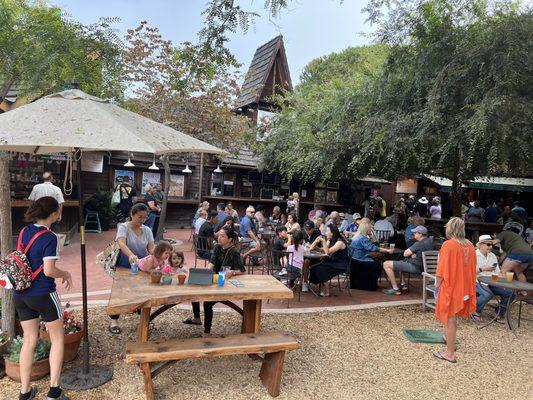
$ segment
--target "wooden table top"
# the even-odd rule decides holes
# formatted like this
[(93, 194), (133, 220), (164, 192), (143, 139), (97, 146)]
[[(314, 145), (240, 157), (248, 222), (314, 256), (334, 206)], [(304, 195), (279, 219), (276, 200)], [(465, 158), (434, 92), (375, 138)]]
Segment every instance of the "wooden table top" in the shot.
[(170, 285), (152, 284), (148, 273), (140, 272), (136, 275), (132, 275), (129, 269), (123, 268), (117, 268), (107, 309), (109, 315), (135, 312), (138, 308), (149, 307), (155, 307), (183, 302), (198, 301), (227, 301), (250, 300), (279, 299), (293, 299), (293, 292), (280, 282), (270, 275), (240, 275), (230, 279), (238, 279), (244, 286), (239, 288), (227, 281), (223, 287), (216, 285), (205, 286), (193, 285), (177, 285), (177, 279)]
[(505, 288), (518, 291), (518, 290), (533, 291), (533, 284), (528, 282), (522, 282), (515, 280), (509, 282), (506, 278), (499, 277), (497, 281), (492, 280), (491, 276), (479, 276), (478, 281), (491, 285)]

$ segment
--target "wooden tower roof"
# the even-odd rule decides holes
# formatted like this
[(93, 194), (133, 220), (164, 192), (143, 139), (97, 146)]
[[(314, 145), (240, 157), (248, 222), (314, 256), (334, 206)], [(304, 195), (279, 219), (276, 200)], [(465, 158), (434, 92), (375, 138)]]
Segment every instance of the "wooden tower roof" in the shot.
[(242, 87), (241, 93), (236, 103), (236, 107), (240, 108), (268, 102), (263, 100), (275, 93), (280, 92), (280, 88), (292, 91), (292, 86), (282, 34), (256, 49), (254, 56)]

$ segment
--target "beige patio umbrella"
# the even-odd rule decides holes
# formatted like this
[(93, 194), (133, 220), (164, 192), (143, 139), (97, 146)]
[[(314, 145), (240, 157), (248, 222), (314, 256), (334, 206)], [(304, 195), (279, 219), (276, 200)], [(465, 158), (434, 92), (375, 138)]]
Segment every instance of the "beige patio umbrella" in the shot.
[[(34, 102), (0, 115), (0, 151), (9, 151), (39, 154), (62, 152), (89, 151), (122, 151), (152, 153), (158, 155), (186, 152), (208, 153), (220, 155), (229, 154), (223, 150), (144, 117), (121, 108), (111, 102), (87, 94), (80, 90), (72, 89), (50, 95)], [(63, 375), (62, 382), (65, 387), (75, 389), (86, 389), (98, 386), (112, 378), (112, 371), (108, 368), (89, 364), (86, 266), (82, 193), (81, 162), (79, 157), (77, 168), (80, 238), (82, 274), (83, 314), (84, 333), (83, 344), (83, 366), (72, 369)]]
[(74, 89), (49, 95), (37, 101), (0, 115), (0, 150), (38, 154), (58, 152), (69, 152), (79, 149), (83, 151), (123, 151), (152, 153), (158, 155), (180, 152), (190, 152), (226, 155), (228, 152), (137, 114), (126, 110), (110, 102), (87, 94), (80, 90)]

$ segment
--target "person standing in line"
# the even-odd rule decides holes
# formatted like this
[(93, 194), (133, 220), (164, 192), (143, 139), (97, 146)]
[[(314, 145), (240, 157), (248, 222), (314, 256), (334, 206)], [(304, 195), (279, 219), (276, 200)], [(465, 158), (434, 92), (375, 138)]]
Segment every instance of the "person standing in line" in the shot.
[(120, 211), (119, 221), (122, 222), (129, 217), (131, 209), (133, 205), (137, 200), (137, 192), (134, 187), (130, 183), (130, 177), (125, 175), (122, 179), (122, 183), (119, 184), (114, 188), (114, 192), (119, 191), (120, 195), (120, 201), (116, 208)]
[(430, 219), (435, 220), (441, 220), (442, 216), (442, 208), (440, 204), (440, 202), (438, 198), (433, 198), (431, 207), (429, 208)]
[(43, 197), (47, 196), (52, 197), (57, 200), (59, 206), (57, 222), (55, 220), (51, 228), (54, 232), (56, 230), (57, 224), (61, 222), (63, 209), (64, 199), (61, 189), (53, 184), (53, 177), (51, 172), (47, 171), (42, 174), (43, 182), (34, 186), (28, 198), (30, 200), (35, 201)]
[[(160, 209), (161, 209), (165, 196), (162, 183), (157, 183), (153, 194), (155, 198), (156, 204)], [(160, 218), (159, 220), (160, 215), (156, 218), (158, 219), (157, 224), (158, 227)], [(167, 231), (164, 227), (163, 232), (163, 233), (167, 233)]]
[(525, 208), (522, 207), (519, 201), (516, 201), (512, 204), (514, 204), (514, 208), (512, 208), (512, 212), (513, 212), (519, 216), (522, 224), (525, 228), (527, 221), (527, 213), (525, 209)]
[(483, 222), (485, 217), (485, 211), (480, 205), (479, 200), (475, 200), (473, 206), (467, 211), (466, 215), (469, 222)]
[(39, 317), (44, 321), (49, 332), (52, 345), (50, 351), (49, 359), (50, 367), (50, 387), (47, 395), (47, 399), (69, 400), (60, 387), (60, 378), (64, 353), (64, 341), (63, 312), (61, 308), (61, 303), (56, 291), (55, 279), (61, 279), (67, 290), (71, 289), (72, 283), (71, 274), (56, 267), (56, 262), (59, 258), (58, 238), (50, 229), (51, 225), (58, 219), (60, 206), (56, 198), (45, 196), (36, 200), (28, 209), (25, 214), (26, 225), (20, 235), (22, 248), (27, 247), (31, 240), (35, 239), (28, 251), (27, 255), (32, 271), (36, 272), (40, 269), (29, 288), (14, 293), (14, 304), (19, 317), (24, 334), (24, 340), (21, 350), (19, 363), (20, 367), (21, 387), (18, 400), (27, 400), (36, 398), (37, 388), (30, 385), (30, 378), (33, 365), (35, 350), (39, 336)]
[(490, 223), (496, 223), (500, 212), (496, 204), (493, 200), (489, 200), (488, 202), (488, 206), (485, 210), (485, 222)]
[(428, 204), (429, 202), (426, 197), (425, 198), (424, 196), (420, 198), (416, 204), (415, 209), (415, 211), (418, 215), (419, 216), (423, 218), (427, 217), (428, 213)]
[(149, 227), (152, 231), (154, 238), (157, 234), (158, 226), (158, 219), (161, 209), (159, 205), (157, 205), (156, 197), (154, 195), (154, 189), (150, 184), (146, 184), (145, 187), (146, 194), (145, 197), (145, 202), (150, 210), (147, 221), (143, 224)]
[(457, 315), (467, 317), (476, 311), (476, 265), (477, 261), (475, 249), (472, 243), (466, 239), (465, 228), (465, 222), (460, 218), (453, 216), (446, 225), (446, 240), (443, 244), (440, 251), (436, 273), (436, 282), (435, 289), (436, 309), (435, 314), (444, 326), (445, 331), (446, 351), (433, 351), (434, 358), (456, 364), (455, 350), (457, 323)]

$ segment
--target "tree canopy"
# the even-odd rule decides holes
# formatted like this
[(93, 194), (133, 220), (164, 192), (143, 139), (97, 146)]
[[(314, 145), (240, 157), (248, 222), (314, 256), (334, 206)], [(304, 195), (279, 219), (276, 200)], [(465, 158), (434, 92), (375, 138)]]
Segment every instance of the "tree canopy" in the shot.
[[(485, 1), (438, 0), (402, 2), (375, 0), (369, 6), (370, 17), (380, 23), (379, 38), (388, 50), (384, 63), (371, 74), (354, 74), (358, 69), (336, 67), (336, 59), (347, 65), (358, 65), (344, 61), (337, 55), (328, 56), (328, 68), (323, 68), (323, 60), (313, 61), (304, 72), (302, 83), (287, 103), (279, 102), (282, 111), (265, 130), (270, 134), (257, 144), (262, 166), (308, 181), (318, 179), (375, 174), (394, 179), (402, 175), (425, 173), (437, 174), (453, 179), (456, 201), (461, 182), (482, 175), (504, 175), (527, 176), (532, 174), (533, 132), (533, 17), (531, 10), (523, 9), (510, 2), (497, 2), (489, 6)], [(379, 12), (386, 2), (395, 6), (386, 18)], [(345, 77), (352, 74), (357, 83)], [(331, 70), (337, 78), (328, 77)]]
[[(64, 16), (60, 9), (40, 2), (36, 3), (23, 0), (0, 0), (0, 103), (4, 98), (6, 93), (13, 85), (18, 89), (19, 98), (29, 97), (29, 101), (46, 94), (61, 90), (75, 79), (86, 92), (99, 96), (120, 98), (123, 88), (121, 83), (120, 40), (109, 26), (113, 19), (105, 19), (92, 25), (87, 26), (71, 20)], [(8, 106), (5, 102), (2, 108), (7, 112)]]

